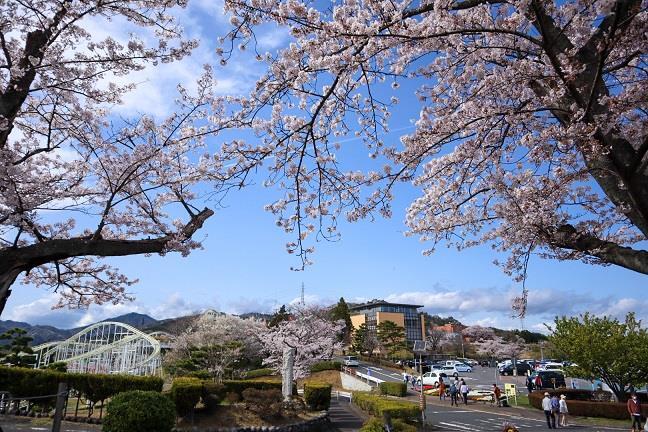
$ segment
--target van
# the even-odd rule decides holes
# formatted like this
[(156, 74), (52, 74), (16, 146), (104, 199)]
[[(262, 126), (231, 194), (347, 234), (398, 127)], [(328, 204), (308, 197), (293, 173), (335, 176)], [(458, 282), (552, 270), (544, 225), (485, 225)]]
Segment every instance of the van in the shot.
[(343, 359), (343, 364), (346, 366), (355, 367), (359, 366), (358, 358), (355, 356), (345, 356)]

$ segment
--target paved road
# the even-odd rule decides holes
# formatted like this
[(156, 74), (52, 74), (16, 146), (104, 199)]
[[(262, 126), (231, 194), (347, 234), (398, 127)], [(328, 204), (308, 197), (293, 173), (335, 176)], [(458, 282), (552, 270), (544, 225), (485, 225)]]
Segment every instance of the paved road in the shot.
[[(470, 406), (466, 408), (462, 406), (455, 407), (436, 405), (428, 405), (426, 412), (428, 421), (443, 431), (465, 432), (498, 432), (502, 430), (505, 421), (512, 423), (522, 432), (543, 431), (548, 430), (545, 419), (540, 415), (530, 415), (526, 411), (523, 418), (514, 408), (507, 409), (502, 407), (501, 412), (497, 412), (491, 409)], [(566, 430), (589, 432), (625, 431), (625, 429), (610, 427), (601, 427), (572, 425), (567, 428), (560, 428)]]

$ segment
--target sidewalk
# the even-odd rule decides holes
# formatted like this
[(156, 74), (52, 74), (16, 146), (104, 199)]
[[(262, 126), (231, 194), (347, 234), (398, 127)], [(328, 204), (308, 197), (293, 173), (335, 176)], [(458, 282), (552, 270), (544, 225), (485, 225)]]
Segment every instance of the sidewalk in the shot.
[(359, 430), (366, 419), (366, 415), (353, 406), (348, 402), (341, 400), (332, 399), (329, 411), (329, 418), (333, 427), (340, 432), (353, 432)]

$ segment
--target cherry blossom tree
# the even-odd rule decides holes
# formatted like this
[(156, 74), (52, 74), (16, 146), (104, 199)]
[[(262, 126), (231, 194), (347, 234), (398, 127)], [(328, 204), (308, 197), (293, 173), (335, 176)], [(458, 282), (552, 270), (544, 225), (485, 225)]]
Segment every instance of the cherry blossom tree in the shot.
[[(83, 307), (91, 303), (120, 302), (130, 298), (125, 289), (134, 282), (103, 261), (99, 257), (178, 252), (184, 255), (201, 245), (191, 238), (214, 212), (202, 206), (194, 185), (200, 181), (213, 181), (215, 194), (223, 188), (223, 182), (214, 174), (221, 168), (219, 159), (204, 155), (204, 137), (216, 130), (205, 122), (207, 115), (218, 115), (219, 105), (212, 93), (212, 74), (208, 67), (192, 91), (179, 86), (175, 112), (163, 120), (146, 115), (122, 119), (113, 109), (134, 86), (128, 79), (130, 73), (186, 57), (198, 42), (186, 39), (171, 13), (186, 4), (184, 0), (125, 0), (93, 1), (69, 0), (12, 0), (0, 3), (1, 24), (0, 29), (0, 314), (18, 276), (26, 273), (25, 282), (52, 288), (60, 294), (59, 306)], [(109, 21), (114, 26), (131, 26), (140, 30), (124, 40), (93, 35), (94, 26)]]
[(474, 325), (464, 328), (461, 333), (463, 337), (467, 337), (472, 341), (476, 341), (491, 340), (495, 338), (495, 334), (493, 329), (489, 327), (485, 327), (478, 325)]
[(296, 350), (294, 360), (293, 375), (296, 380), (310, 375), (310, 367), (315, 363), (322, 360), (331, 358), (336, 350), (341, 349), (342, 345), (339, 336), (344, 330), (345, 324), (343, 320), (333, 322), (327, 319), (326, 311), (322, 311), (312, 308), (299, 308), (292, 310), (291, 319), (279, 322), (276, 326), (266, 328), (264, 332), (259, 334), (260, 340), (263, 345), (263, 351), (267, 356), (262, 362), (280, 372), (283, 361), (283, 354), (286, 348), (292, 348)]
[(258, 334), (266, 328), (265, 323), (261, 320), (253, 318), (243, 319), (237, 316), (222, 314), (214, 316), (208, 315), (200, 316), (182, 333), (174, 341), (173, 350), (165, 356), (165, 364), (172, 367), (185, 364), (201, 370), (207, 370), (217, 381), (221, 381), (224, 373), (228, 370), (242, 365), (241, 361), (260, 361), (262, 346), (259, 341)]
[[(248, 142), (236, 139), (224, 147), (241, 174), (264, 163), (271, 173), (266, 184), (286, 189), (285, 196), (268, 206), (279, 226), (297, 236), (287, 247), (307, 263), (312, 247), (305, 243), (309, 235), (327, 238), (335, 237), (340, 216), (352, 221), (378, 213), (389, 216), (395, 183), (409, 180), (422, 189), (421, 196), (409, 205), (406, 221), (412, 234), (431, 242), (430, 253), (440, 241), (461, 248), (487, 243), (508, 256), (503, 270), (523, 280), (529, 256), (617, 265), (648, 275), (648, 252), (641, 243), (648, 238), (648, 81), (645, 32), (648, 16), (646, 0), (567, 1), (531, 0), (342, 0), (326, 8), (305, 0), (225, 0), (226, 11), (231, 14), (232, 29), (219, 52), (225, 65), (235, 49), (256, 49), (254, 27), (271, 22), (287, 27), (293, 40), (278, 54), (258, 53), (258, 59), (270, 65), (250, 96), (230, 99), (238, 108), (230, 124), (253, 129), (259, 139)], [(394, 144), (385, 138), (400, 93), (415, 86), (421, 112), (413, 131)], [(354, 135), (364, 140), (376, 168), (361, 171), (367, 164), (343, 160), (345, 153), (339, 149)]]

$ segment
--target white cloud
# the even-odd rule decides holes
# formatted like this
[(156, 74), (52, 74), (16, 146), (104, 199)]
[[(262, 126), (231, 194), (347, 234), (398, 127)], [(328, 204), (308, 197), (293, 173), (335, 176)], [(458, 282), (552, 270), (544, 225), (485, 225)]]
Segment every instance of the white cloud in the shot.
[(146, 314), (156, 319), (162, 319), (188, 315), (210, 308), (218, 309), (217, 305), (213, 303), (207, 304), (197, 304), (184, 300), (178, 292), (170, 295), (160, 303), (153, 305), (145, 305), (137, 301), (115, 305), (111, 304), (97, 305), (92, 305), (87, 309), (78, 310), (74, 309), (52, 309), (58, 298), (57, 294), (49, 292), (46, 296), (31, 302), (13, 307), (3, 318), (18, 321), (26, 322), (33, 325), (50, 325), (60, 328), (72, 328), (85, 326), (106, 319), (133, 312)]

